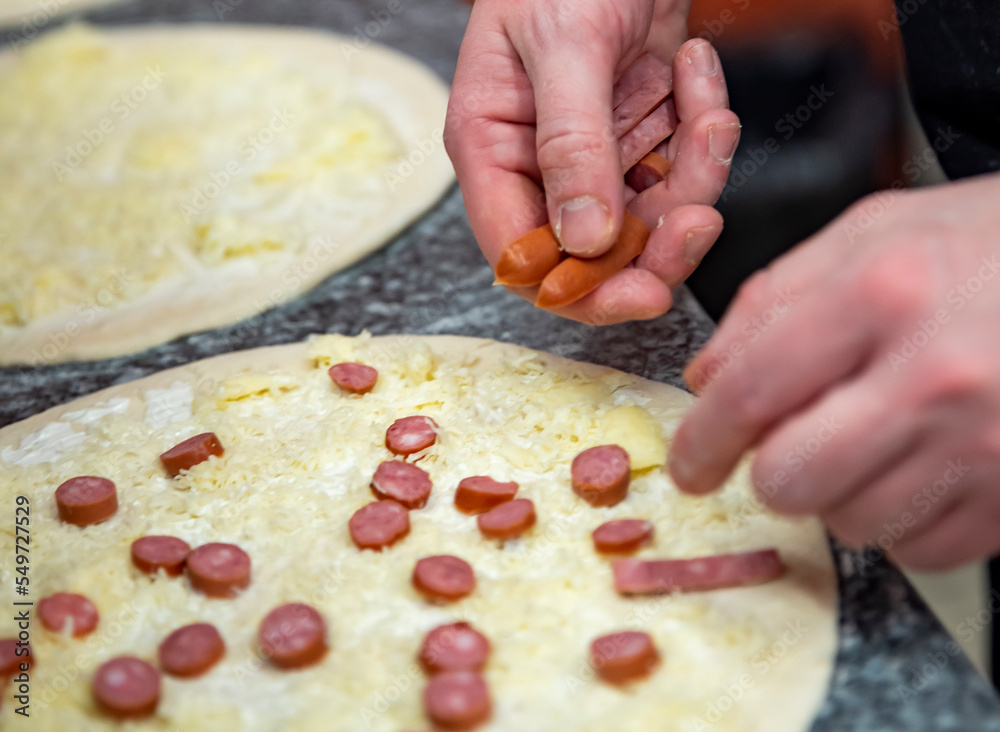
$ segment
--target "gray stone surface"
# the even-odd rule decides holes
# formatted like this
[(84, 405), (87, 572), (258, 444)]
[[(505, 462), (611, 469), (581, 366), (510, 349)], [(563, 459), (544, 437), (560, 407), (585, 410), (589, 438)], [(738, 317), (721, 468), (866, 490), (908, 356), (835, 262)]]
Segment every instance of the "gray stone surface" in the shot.
[[(669, 315), (654, 322), (599, 328), (581, 326), (541, 312), (499, 288), (490, 288), (491, 274), (479, 254), (465, 218), (460, 195), (454, 188), (442, 202), (388, 247), (345, 272), (330, 278), (309, 294), (231, 327), (191, 335), (136, 355), (99, 362), (0, 370), (0, 426), (98, 389), (223, 352), (296, 341), (314, 332), (441, 333), (491, 337), (615, 367), (679, 386), (682, 366), (710, 335), (712, 324), (685, 290), (678, 293), (678, 304)], [(901, 576), (880, 557), (870, 561), (833, 546), (840, 569), (840, 640), (835, 672), (827, 700), (814, 725), (814, 732), (897, 730), (1000, 730), (1000, 702)], [(314, 0), (204, 0), (152, 0), (120, 4), (86, 16), (97, 22), (203, 21), (264, 22), (320, 26), (354, 34), (389, 5), (385, 2)], [(370, 25), (367, 35), (420, 57), (444, 78), (451, 79), (468, 9), (456, 0), (400, 0), (388, 23)], [(7, 42), (24, 35), (15, 29), (0, 35)]]

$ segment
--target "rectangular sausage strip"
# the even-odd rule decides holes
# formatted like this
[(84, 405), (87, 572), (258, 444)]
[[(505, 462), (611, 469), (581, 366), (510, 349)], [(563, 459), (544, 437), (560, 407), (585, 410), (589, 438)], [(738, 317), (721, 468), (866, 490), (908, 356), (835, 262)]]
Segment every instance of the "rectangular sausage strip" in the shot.
[(676, 110), (672, 99), (668, 99), (659, 106), (637, 125), (619, 139), (623, 175), (675, 131), (677, 124)]
[(672, 93), (672, 70), (668, 67), (663, 67), (662, 71), (654, 75), (641, 87), (624, 100), (613, 112), (612, 129), (616, 138), (620, 138), (637, 125)]
[(776, 579), (785, 573), (786, 568), (776, 550), (769, 549), (742, 553), (718, 555), (690, 559), (668, 560), (653, 560), (621, 559), (612, 563), (616, 590), (623, 595), (647, 595), (664, 594), (676, 591), (699, 591), (753, 585)]

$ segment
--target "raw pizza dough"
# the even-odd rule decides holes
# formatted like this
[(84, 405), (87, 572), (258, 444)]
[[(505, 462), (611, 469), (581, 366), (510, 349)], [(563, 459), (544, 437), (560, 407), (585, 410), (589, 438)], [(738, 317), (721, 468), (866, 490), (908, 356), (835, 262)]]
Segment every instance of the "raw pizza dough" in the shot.
[(446, 85), (418, 62), (393, 50), (325, 32), (264, 26), (154, 25), (115, 31), (76, 25), (50, 34), (18, 52), (0, 54), (0, 96), (18, 103), (0, 105), (0, 296), (0, 364), (53, 362), (110, 357), (150, 347), (183, 334), (235, 322), (290, 299), (383, 245), (433, 204), (454, 180), (441, 138), (448, 93)]
[[(299, 730), (396, 732), (426, 728), (420, 698), (425, 680), (414, 658), (426, 631), (442, 623), (466, 619), (492, 640), (493, 652), (485, 673), (495, 705), (486, 732), (637, 732), (705, 729), (756, 732), (805, 732), (825, 697), (836, 648), (836, 578), (823, 528), (817, 521), (775, 518), (751, 499), (745, 466), (719, 494), (700, 499), (679, 494), (662, 468), (666, 443), (693, 398), (674, 388), (615, 371), (487, 340), (453, 337), (366, 337), (320, 336), (312, 342), (234, 353), (198, 362), (100, 392), (0, 430), (0, 502), (11, 513), (0, 532), (6, 564), (0, 572), (0, 602), (13, 600), (13, 510), (15, 494), (31, 501), (31, 599), (70, 590), (90, 596), (102, 616), (94, 635), (77, 640), (55, 636), (33, 621), (32, 730), (117, 730), (94, 709), (89, 681), (97, 664), (123, 653), (154, 660), (158, 643), (177, 626), (200, 621), (214, 622), (227, 643), (227, 657), (204, 677), (183, 681), (165, 676), (157, 715), (130, 730)], [(589, 533), (604, 520), (645, 517), (655, 523), (656, 539), (638, 557), (687, 557), (776, 546), (790, 570), (785, 578), (754, 587), (626, 600), (613, 590), (610, 561), (595, 554)], [(443, 430), (420, 463), (435, 482), (428, 506), (411, 512), (412, 531), (385, 553), (357, 550), (346, 525), (353, 512), (373, 499), (368, 485), (377, 463), (390, 457), (382, 441), (392, 420), (412, 414), (432, 416)], [(252, 585), (235, 600), (213, 600), (193, 593), (186, 578), (148, 578), (129, 563), (130, 542), (150, 533), (178, 535), (194, 546), (211, 541), (236, 542), (253, 558)], [(294, 672), (276, 670), (258, 656), (255, 629), (271, 607), (297, 601), (313, 604), (327, 619), (331, 650), (318, 666)], [(538, 508), (538, 524), (525, 536), (501, 546), (480, 536), (474, 518), (458, 513), (451, 502), (459, 479), (478, 473), (516, 482)], [(626, 501), (611, 508), (592, 508), (571, 492), (568, 465), (579, 450), (613, 441), (628, 448), (636, 471)], [(651, 633), (664, 659), (652, 676), (622, 691), (596, 680), (587, 662), (588, 643), (599, 635), (629, 628)], [(61, 481), (81, 473), (107, 476), (118, 484), (119, 512), (106, 522), (81, 529), (58, 522), (52, 491)], [(452, 605), (429, 605), (411, 588), (410, 573), (417, 558), (442, 553), (460, 555), (474, 567), (479, 585), (472, 595)], [(217, 433), (227, 452), (171, 481), (156, 456), (182, 439), (207, 430)], [(367, 396), (347, 396), (330, 383), (327, 365), (352, 358), (378, 367), (379, 383)], [(6, 691), (0, 721), (10, 722), (15, 704)], [(15, 633), (8, 613), (0, 617), (0, 639)]]
[(13, 32), (15, 44), (19, 39), (28, 42), (34, 39), (35, 34), (43, 30), (45, 26), (55, 18), (64, 14), (92, 8), (113, 3), (117, 0), (0, 0), (0, 27), (9, 26), (16, 26)]

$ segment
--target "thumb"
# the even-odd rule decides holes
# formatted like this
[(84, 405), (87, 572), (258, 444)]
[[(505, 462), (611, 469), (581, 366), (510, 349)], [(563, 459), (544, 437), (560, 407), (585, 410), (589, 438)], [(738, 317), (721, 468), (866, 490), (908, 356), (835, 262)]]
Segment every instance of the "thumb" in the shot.
[(591, 38), (586, 43), (564, 38), (555, 45), (535, 51), (525, 66), (534, 90), (536, 113), (536, 138), (537, 158), (543, 181), (550, 223), (563, 248), (571, 254), (587, 257), (602, 255), (616, 240), (622, 222), (624, 187), (617, 141), (612, 132), (612, 111), (611, 107), (613, 76), (617, 60), (608, 42)]

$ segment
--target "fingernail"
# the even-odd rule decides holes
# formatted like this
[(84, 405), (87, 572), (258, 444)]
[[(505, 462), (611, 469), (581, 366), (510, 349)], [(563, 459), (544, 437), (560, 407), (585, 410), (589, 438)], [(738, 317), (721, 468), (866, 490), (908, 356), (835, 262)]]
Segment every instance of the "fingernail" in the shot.
[(687, 51), (686, 60), (700, 76), (714, 76), (717, 72), (716, 54), (710, 43), (706, 41), (694, 45)]
[(589, 195), (572, 199), (560, 205), (554, 227), (554, 232), (562, 247), (570, 253), (584, 256), (594, 254), (608, 244), (613, 230), (613, 220), (607, 206)]
[(720, 164), (730, 164), (733, 158), (740, 138), (740, 123), (728, 123), (726, 124), (710, 125), (708, 129), (710, 155)]
[(687, 232), (682, 249), (682, 253), (685, 263), (692, 267), (698, 266), (718, 237), (722, 227), (714, 226), (692, 228)]

